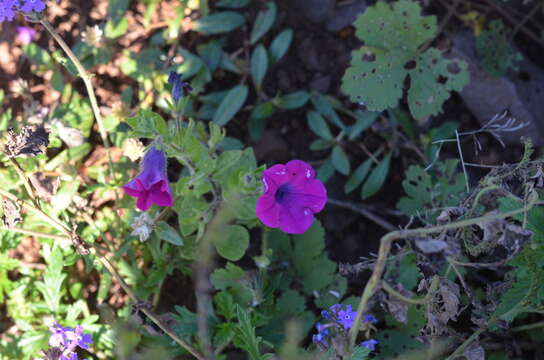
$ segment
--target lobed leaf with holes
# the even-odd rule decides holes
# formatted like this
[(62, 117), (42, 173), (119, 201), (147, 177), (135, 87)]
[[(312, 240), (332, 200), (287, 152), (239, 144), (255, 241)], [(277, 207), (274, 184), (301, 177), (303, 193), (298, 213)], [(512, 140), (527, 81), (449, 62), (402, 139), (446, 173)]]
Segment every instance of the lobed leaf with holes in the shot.
[(445, 59), (437, 48), (425, 49), (427, 43), (433, 39), (437, 31), (435, 16), (422, 16), (420, 5), (410, 0), (401, 0), (391, 5), (380, 2), (370, 8), (355, 21), (356, 34), (366, 45), (352, 52), (351, 66), (345, 72), (342, 82), (342, 90), (350, 96), (351, 100), (365, 105), (370, 110), (380, 111), (397, 106), (403, 94), (405, 79), (409, 75), (408, 104), (412, 115), (419, 120), (441, 112), (442, 105), (452, 90), (460, 91), (468, 82), (469, 76), (466, 63), (458, 60)]

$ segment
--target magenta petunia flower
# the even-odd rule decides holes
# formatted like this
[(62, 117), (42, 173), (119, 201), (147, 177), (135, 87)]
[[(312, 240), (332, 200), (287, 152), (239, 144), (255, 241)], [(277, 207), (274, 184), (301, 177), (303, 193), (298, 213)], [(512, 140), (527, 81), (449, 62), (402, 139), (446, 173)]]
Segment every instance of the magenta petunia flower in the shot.
[(123, 186), (123, 188), (128, 195), (138, 198), (137, 202), (137, 206), (140, 210), (145, 211), (149, 209), (153, 203), (162, 206), (172, 206), (173, 200), (166, 172), (166, 157), (164, 152), (152, 146), (145, 154), (141, 163), (141, 171), (135, 179)]
[(27, 45), (31, 43), (37, 31), (32, 28), (23, 26), (19, 26), (16, 28), (17, 32), (17, 37), (22, 44)]
[(287, 233), (296, 234), (302, 234), (313, 224), (314, 214), (323, 209), (327, 201), (327, 193), (323, 183), (315, 178), (315, 171), (310, 165), (300, 160), (293, 160), (285, 164), (277, 164), (264, 171), (262, 179), (264, 187), (264, 193), (258, 200), (256, 206), (257, 217), (268, 227), (277, 228)]

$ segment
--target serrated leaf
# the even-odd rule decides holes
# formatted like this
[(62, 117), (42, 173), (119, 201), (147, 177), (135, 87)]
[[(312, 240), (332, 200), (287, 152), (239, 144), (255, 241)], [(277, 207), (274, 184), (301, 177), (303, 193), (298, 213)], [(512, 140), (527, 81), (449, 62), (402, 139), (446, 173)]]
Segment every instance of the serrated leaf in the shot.
[(225, 291), (221, 291), (214, 296), (214, 301), (216, 305), (218, 314), (222, 315), (228, 321), (232, 320), (236, 314), (236, 308), (233, 297), (229, 293)]
[(219, 254), (224, 258), (231, 261), (237, 261), (243, 257), (249, 245), (249, 233), (245, 227), (238, 225), (230, 225), (225, 231), (224, 236), (215, 237), (216, 241), (215, 246)]
[(266, 50), (262, 44), (259, 44), (254, 50), (251, 56), (250, 64), (250, 68), (252, 77), (254, 84), (258, 91), (260, 91), (262, 84), (268, 68), (268, 58)]
[(340, 145), (336, 145), (333, 149), (331, 157), (333, 165), (336, 170), (345, 175), (349, 175), (350, 171), (350, 163), (348, 158), (344, 151)]
[(391, 153), (388, 153), (370, 174), (362, 187), (361, 196), (363, 200), (368, 198), (372, 196), (378, 192), (381, 188), (385, 182), (387, 175), (389, 171), (391, 158)]
[(347, 194), (351, 193), (354, 190), (363, 182), (368, 174), (373, 162), (372, 158), (369, 158), (358, 166), (356, 170), (353, 173), (348, 179), (344, 187), (344, 192)]
[(451, 90), (460, 91), (469, 81), (468, 65), (464, 62), (453, 60), (444, 59), (441, 52), (435, 48), (431, 48), (424, 53), (415, 58), (416, 67), (409, 71), (411, 81), (411, 85), (408, 94), (408, 102), (410, 111), (415, 119), (423, 119), (431, 115), (438, 115), (442, 110), (442, 103), (449, 97)]
[(238, 85), (229, 90), (228, 92), (221, 102), (216, 111), (213, 117), (212, 121), (220, 126), (225, 126), (234, 116), (242, 107), (246, 100), (248, 94), (248, 90), (247, 86), (243, 85)]
[(218, 12), (204, 17), (199, 19), (192, 22), (192, 30), (206, 34), (216, 34), (225, 33), (233, 30), (239, 27), (245, 23), (245, 18), (240, 13), (232, 11), (225, 11), (223, 12)]
[(276, 17), (277, 9), (276, 3), (272, 2), (266, 2), (266, 10), (259, 12), (255, 20), (250, 36), (250, 42), (252, 46), (270, 29), (274, 22)]
[(269, 49), (270, 57), (270, 62), (273, 64), (280, 60), (285, 54), (289, 48), (293, 38), (293, 30), (289, 29), (286, 29), (274, 38), (271, 44)]
[(183, 246), (183, 241), (178, 231), (177, 231), (166, 222), (162, 221), (157, 223), (155, 227), (155, 231), (157, 235), (160, 239), (170, 243), (177, 246)]
[(274, 104), (281, 109), (286, 110), (290, 110), (299, 108), (305, 105), (310, 97), (307, 91), (298, 91), (288, 94), (284, 95), (280, 97), (275, 100)]
[(495, 77), (502, 77), (510, 67), (514, 70), (518, 70), (517, 62), (523, 59), (523, 56), (514, 49), (511, 44), (510, 34), (511, 32), (499, 18), (490, 22), (487, 28), (483, 31), (481, 35), (476, 38), (476, 47), (478, 54), (481, 59), (481, 64), (482, 68)]
[(307, 120), (308, 127), (317, 135), (322, 138), (330, 141), (333, 137), (328, 126), (326, 122), (320, 114), (314, 111), (309, 111), (306, 116)]
[(460, 90), (468, 81), (467, 63), (454, 60), (445, 60), (437, 49), (431, 48), (421, 55), (419, 49), (426, 41), (430, 41), (436, 34), (437, 29), (435, 16), (422, 16), (420, 4), (410, 0), (400, 0), (390, 4), (381, 1), (368, 8), (355, 22), (357, 35), (366, 45), (352, 52), (351, 64), (342, 78), (342, 90), (349, 95), (352, 101), (365, 105), (369, 110), (381, 111), (387, 108), (396, 107), (401, 99), (406, 76), (410, 74), (410, 86), (408, 93), (410, 108), (415, 118), (422, 119), (441, 111), (442, 104), (449, 95), (451, 90)]

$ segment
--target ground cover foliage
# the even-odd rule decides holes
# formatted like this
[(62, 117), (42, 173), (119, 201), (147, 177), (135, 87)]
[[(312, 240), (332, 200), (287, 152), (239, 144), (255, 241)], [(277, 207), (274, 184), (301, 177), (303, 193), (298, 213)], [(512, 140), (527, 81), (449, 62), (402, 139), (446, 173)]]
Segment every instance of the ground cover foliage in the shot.
[[(534, 75), (518, 72), (527, 53), (542, 48), (544, 5), (536, 1), (463, 1), (429, 3), (415, 0), (366, 1), (364, 10), (331, 37), (344, 45), (349, 61), (331, 60), (335, 69), (344, 64), (329, 91), (307, 84), (309, 75), (300, 75), (299, 62), (319, 62), (321, 52), (305, 51), (304, 23), (291, 5), (279, 0), (223, 0), (54, 2), (0, 0), (0, 49), (8, 51), (1, 60), (0, 113), (1, 146), (0, 191), (3, 222), (0, 232), (0, 360), (27, 359), (350, 359), (539, 359), (543, 350), (544, 276), (544, 171), (540, 150), (529, 137), (518, 136), (532, 124), (519, 120), (506, 103), (479, 125), (456, 94), (475, 81), (473, 63), (456, 53), (452, 39), (455, 31), (471, 31), (479, 69), (491, 79)], [(279, 77), (284, 70), (305, 81), (287, 87)], [(528, 10), (521, 15), (516, 5)]]

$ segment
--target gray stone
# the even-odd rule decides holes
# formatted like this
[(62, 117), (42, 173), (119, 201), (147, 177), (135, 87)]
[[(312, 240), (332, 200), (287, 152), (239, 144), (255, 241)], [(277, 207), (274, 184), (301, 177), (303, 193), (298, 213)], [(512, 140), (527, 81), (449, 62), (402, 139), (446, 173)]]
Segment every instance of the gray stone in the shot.
[[(514, 132), (501, 132), (501, 139), (507, 144), (518, 144), (522, 136), (530, 138), (537, 145), (544, 145), (544, 71), (527, 60), (523, 60), (520, 64), (520, 70), (516, 73), (509, 71), (508, 75), (498, 78), (492, 76), (479, 66), (480, 60), (476, 52), (474, 35), (466, 30), (455, 35), (453, 39), (454, 44), (450, 56), (464, 60), (469, 64), (470, 83), (459, 93), (466, 105), (478, 120), (482, 126), (497, 114), (508, 108), (517, 122), (524, 122), (528, 125)], [(526, 74), (526, 78), (520, 79), (518, 74)]]
[(368, 6), (365, 0), (355, 0), (349, 4), (337, 6), (334, 12), (334, 15), (328, 19), (326, 25), (328, 31), (335, 32), (339, 31), (344, 28), (351, 25), (355, 21), (359, 15), (365, 11)]
[(334, 10), (336, 0), (292, 0), (291, 3), (298, 12), (312, 22), (316, 23), (320, 23), (324, 21), (331, 16)]

